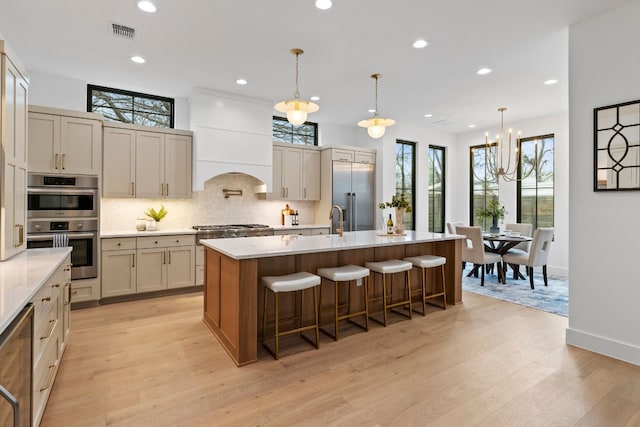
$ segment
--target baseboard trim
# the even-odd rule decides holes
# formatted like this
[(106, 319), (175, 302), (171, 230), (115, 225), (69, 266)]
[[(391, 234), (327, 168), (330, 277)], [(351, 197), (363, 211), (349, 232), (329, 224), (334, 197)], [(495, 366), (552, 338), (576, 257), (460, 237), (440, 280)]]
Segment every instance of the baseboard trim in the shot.
[(640, 366), (640, 347), (585, 332), (567, 328), (566, 331), (566, 343), (570, 345), (578, 347), (597, 353)]

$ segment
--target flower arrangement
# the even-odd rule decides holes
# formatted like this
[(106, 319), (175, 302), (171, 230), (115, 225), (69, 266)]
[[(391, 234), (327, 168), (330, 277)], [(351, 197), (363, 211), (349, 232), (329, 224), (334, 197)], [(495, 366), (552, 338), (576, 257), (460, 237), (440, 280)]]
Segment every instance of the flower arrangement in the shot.
[(160, 210), (156, 211), (155, 209), (151, 208), (145, 210), (144, 213), (147, 216), (153, 219), (154, 221), (158, 222), (166, 216), (168, 212), (167, 211), (163, 205), (162, 204)]
[(410, 204), (406, 197), (405, 193), (401, 193), (400, 195), (393, 195), (391, 202), (380, 203), (379, 206), (380, 209), (384, 209), (386, 207), (391, 207), (403, 209), (407, 212), (413, 212)]
[(494, 223), (499, 219), (504, 219), (506, 212), (507, 214), (505, 207), (499, 203), (498, 199), (491, 199), (486, 206), (486, 208), (481, 208), (476, 211), (476, 216), (480, 218), (491, 218)]

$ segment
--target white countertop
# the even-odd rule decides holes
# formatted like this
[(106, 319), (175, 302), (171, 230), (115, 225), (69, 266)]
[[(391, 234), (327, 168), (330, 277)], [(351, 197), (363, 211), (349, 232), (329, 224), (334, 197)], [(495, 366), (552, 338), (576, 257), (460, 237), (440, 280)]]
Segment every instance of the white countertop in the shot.
[(5, 261), (0, 263), (0, 334), (8, 326), (61, 264), (71, 251), (71, 247), (58, 248), (29, 249)]
[(304, 236), (295, 235), (251, 237), (232, 239), (206, 239), (199, 241), (204, 245), (235, 259), (246, 259), (296, 254), (326, 252), (337, 250), (343, 250), (381, 246), (391, 246), (401, 244), (464, 239), (463, 235), (455, 235), (425, 232), (406, 231), (406, 235), (378, 235), (379, 231), (372, 230), (368, 231), (346, 232), (342, 238), (336, 234), (328, 235)]
[(198, 232), (190, 227), (186, 229), (166, 229), (168, 230), (161, 229), (153, 231), (138, 231), (134, 229), (129, 230), (107, 231), (101, 231), (100, 236), (102, 238), (130, 237), (140, 237), (155, 236), (168, 235), (191, 234), (195, 234)]

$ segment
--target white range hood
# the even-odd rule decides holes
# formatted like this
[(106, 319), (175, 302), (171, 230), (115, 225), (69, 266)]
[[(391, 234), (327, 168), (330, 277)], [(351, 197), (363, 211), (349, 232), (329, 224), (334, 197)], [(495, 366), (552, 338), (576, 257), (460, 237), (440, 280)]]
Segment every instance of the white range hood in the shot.
[(190, 98), (191, 128), (194, 133), (193, 191), (200, 191), (204, 189), (204, 182), (218, 175), (229, 173), (243, 173), (254, 177), (263, 182), (264, 186), (258, 186), (261, 191), (272, 188), (272, 103), (268, 101), (234, 95), (206, 89), (197, 89)]

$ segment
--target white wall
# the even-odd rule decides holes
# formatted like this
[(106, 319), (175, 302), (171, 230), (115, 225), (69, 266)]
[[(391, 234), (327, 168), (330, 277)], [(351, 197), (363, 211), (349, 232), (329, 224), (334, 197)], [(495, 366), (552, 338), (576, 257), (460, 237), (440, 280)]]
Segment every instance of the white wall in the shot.
[[(29, 72), (30, 85), (29, 90), (29, 104), (49, 107), (66, 109), (78, 111), (86, 111), (87, 82), (83, 80), (37, 72)], [(189, 121), (189, 103), (187, 98), (177, 97), (173, 97), (175, 101), (175, 128), (188, 130), (190, 125)], [(124, 86), (119, 86), (118, 89), (135, 90)], [(161, 94), (154, 94), (162, 96), (172, 96)], [(92, 82), (92, 84), (100, 84), (100, 82)]]
[[(508, 116), (505, 112), (505, 126), (522, 131), (523, 138), (550, 134), (554, 134), (554, 226), (555, 230), (554, 239), (548, 262), (549, 274), (569, 277), (569, 137), (568, 112), (546, 116), (513, 123), (508, 121)], [(469, 146), (484, 144), (486, 130), (492, 135), (500, 131), (496, 129), (485, 129), (458, 135), (456, 143), (460, 146), (459, 157), (455, 160), (462, 168), (459, 173), (463, 178), (460, 182), (461, 186), (454, 195), (457, 199), (456, 206), (458, 207), (457, 216), (451, 219), (469, 223), (469, 190)], [(500, 179), (499, 186), (499, 197), (507, 212), (503, 223), (515, 223), (517, 214), (516, 203), (516, 182), (506, 183)]]
[(640, 365), (640, 334), (637, 329), (640, 324), (640, 286), (638, 282), (638, 262), (640, 235), (638, 216), (640, 209), (640, 193), (635, 191), (623, 192), (593, 192), (593, 108), (640, 99), (640, 56), (637, 52), (640, 28), (637, 24), (640, 13), (640, 1), (635, 1), (611, 12), (575, 25), (570, 30), (569, 58), (570, 82), (569, 104), (570, 108), (570, 251), (569, 264), (571, 270), (569, 316), (569, 325), (566, 335), (567, 343)]

